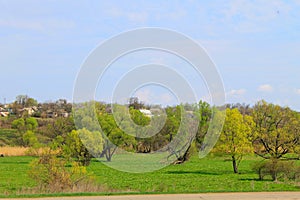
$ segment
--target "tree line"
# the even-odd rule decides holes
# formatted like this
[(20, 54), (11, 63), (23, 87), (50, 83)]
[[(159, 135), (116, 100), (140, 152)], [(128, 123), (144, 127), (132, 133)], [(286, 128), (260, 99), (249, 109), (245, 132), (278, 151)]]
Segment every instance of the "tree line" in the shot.
[[(116, 104), (112, 105), (101, 102), (89, 102), (73, 105), (82, 108), (79, 112), (91, 112), (88, 108), (92, 106), (94, 111), (88, 115), (71, 115), (67, 117), (60, 117), (49, 119), (39, 118), (27, 115), (19, 116), (9, 116), (6, 120), (6, 124), (17, 131), (20, 137), (15, 138), (15, 143), (26, 147), (37, 148), (47, 146), (56, 150), (57, 155), (76, 160), (83, 165), (88, 165), (92, 157), (103, 157), (108, 161), (113, 161), (113, 156), (120, 148), (130, 152), (143, 153), (151, 153), (166, 147), (177, 135), (180, 130), (185, 133), (184, 153), (179, 149), (168, 149), (170, 155), (176, 156), (176, 163), (182, 163), (188, 160), (191, 154), (202, 146), (213, 116), (217, 118), (226, 118), (218, 141), (213, 151), (231, 156), (233, 173), (239, 173), (238, 165), (246, 154), (253, 153), (273, 163), (275, 169), (282, 160), (300, 160), (300, 114), (292, 109), (269, 103), (263, 100), (258, 102), (253, 106), (242, 104), (231, 104), (225, 105), (225, 111), (201, 101), (196, 104), (185, 104), (163, 108), (157, 105), (153, 112), (158, 112), (150, 117), (144, 114), (140, 109), (150, 109), (151, 105), (145, 105), (136, 98), (132, 98), (126, 106)], [(183, 114), (193, 119), (187, 123), (182, 122)], [(196, 129), (196, 135), (189, 135), (188, 130)], [(21, 104), (25, 105), (26, 101), (18, 100), (13, 105)], [(274, 180), (276, 180), (276, 172), (270, 172)], [(257, 171), (262, 172), (267, 163)], [(144, 129), (151, 124), (153, 129)], [(130, 124), (131, 119), (137, 126)], [(113, 114), (113, 110), (121, 111)], [(83, 145), (87, 140), (89, 145)], [(67, 105), (69, 110), (70, 104), (62, 104)], [(155, 127), (161, 127), (157, 131)], [(156, 135), (150, 135), (153, 131)]]

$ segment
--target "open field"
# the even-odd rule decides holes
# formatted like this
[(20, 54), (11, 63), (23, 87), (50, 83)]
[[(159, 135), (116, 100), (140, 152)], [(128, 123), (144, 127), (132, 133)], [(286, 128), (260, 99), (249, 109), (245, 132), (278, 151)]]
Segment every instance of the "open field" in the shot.
[[(122, 172), (109, 168), (100, 162), (94, 160), (88, 168), (95, 178), (96, 182), (104, 186), (105, 190), (93, 194), (102, 194), (123, 193), (142, 194), (165, 193), (196, 193), (219, 192), (249, 192), (272, 191), (300, 191), (299, 183), (291, 182), (288, 183), (276, 182), (270, 180), (259, 181), (256, 174), (250, 169), (253, 164), (261, 159), (254, 156), (247, 156), (240, 166), (240, 170), (241, 174), (232, 174), (231, 162), (224, 157), (214, 156), (210, 156), (200, 160), (195, 156), (188, 162), (181, 165), (171, 165), (161, 170), (149, 173), (137, 174)], [(8, 194), (15, 195), (20, 193), (22, 189), (32, 187), (36, 184), (28, 177), (27, 172), (29, 168), (28, 164), (35, 158), (32, 157), (4, 157), (0, 159), (0, 194), (4, 194), (2, 197)], [(81, 193), (76, 195), (85, 195)]]

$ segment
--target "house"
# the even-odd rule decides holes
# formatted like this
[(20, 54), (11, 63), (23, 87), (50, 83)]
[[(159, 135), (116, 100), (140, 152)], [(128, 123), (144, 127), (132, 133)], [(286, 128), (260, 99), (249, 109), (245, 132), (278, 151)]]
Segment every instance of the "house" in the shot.
[(145, 116), (150, 117), (150, 118), (154, 116), (150, 110), (144, 109), (140, 109), (139, 111), (145, 115)]
[(57, 115), (60, 117), (64, 117), (65, 118), (69, 117), (69, 113), (67, 112), (62, 112)]
[(0, 116), (3, 117), (7, 117), (9, 114), (9, 112), (4, 111), (0, 111)]
[(4, 107), (5, 108), (1, 107), (0, 108), (0, 116), (2, 117), (6, 117), (10, 114), (9, 110)]
[(31, 107), (26, 107), (20, 110), (21, 113), (25, 112), (29, 113), (27, 114), (31, 116), (32, 115), (37, 111), (38, 111), (38, 108), (35, 106)]
[(46, 116), (48, 118), (54, 118), (58, 117), (58, 116), (57, 112), (49, 111), (47, 111)]

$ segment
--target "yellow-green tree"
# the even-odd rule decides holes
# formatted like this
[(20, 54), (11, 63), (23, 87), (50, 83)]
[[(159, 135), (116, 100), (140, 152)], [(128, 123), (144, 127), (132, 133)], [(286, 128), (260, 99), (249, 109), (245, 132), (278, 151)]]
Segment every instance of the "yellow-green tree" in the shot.
[(224, 125), (218, 142), (216, 146), (217, 150), (225, 153), (231, 155), (232, 160), (232, 164), (234, 173), (238, 173), (238, 167), (243, 157), (247, 153), (252, 152), (252, 145), (249, 137), (251, 137), (252, 129), (254, 127), (254, 123), (251, 117), (247, 115), (243, 116), (238, 109), (230, 109), (226, 108), (226, 116)]
[[(299, 113), (296, 112), (287, 107), (283, 107), (262, 101), (260, 101), (254, 106), (252, 115), (256, 125), (255, 129), (257, 134), (255, 136), (253, 143), (256, 154), (266, 159), (284, 159), (287, 153), (296, 153), (299, 151), (300, 141), (300, 126)], [(291, 157), (287, 156), (287, 159), (292, 159)], [(293, 159), (299, 159), (298, 156)]]

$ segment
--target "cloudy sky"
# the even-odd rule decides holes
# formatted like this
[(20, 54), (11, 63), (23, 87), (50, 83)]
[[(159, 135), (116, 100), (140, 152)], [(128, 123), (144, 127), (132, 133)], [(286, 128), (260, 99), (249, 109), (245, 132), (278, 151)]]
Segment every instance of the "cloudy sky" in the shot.
[[(104, 41), (124, 31), (144, 27), (158, 27), (170, 29), (184, 34), (192, 38), (205, 48), (207, 52), (216, 65), (222, 77), (225, 89), (227, 102), (244, 102), (252, 104), (258, 100), (262, 99), (282, 105), (286, 105), (300, 111), (300, 4), (300, 0), (281, 1), (277, 0), (269, 1), (245, 1), (241, 0), (225, 1), (98, 1), (30, 1), (0, 0), (0, 67), (1, 71), (0, 102), (7, 101), (13, 101), (17, 94), (26, 94), (41, 101), (54, 100), (62, 97), (72, 101), (72, 94), (75, 80), (81, 65), (91, 51)], [(145, 100), (172, 102), (173, 97), (162, 90), (144, 87), (135, 93)], [(150, 52), (151, 56), (146, 57), (158, 63), (167, 61), (168, 55), (154, 53)], [(117, 74), (117, 64), (116, 71), (112, 70), (108, 73), (107, 81), (111, 80), (109, 74)], [(198, 92), (199, 98), (205, 99), (205, 93)], [(101, 98), (105, 99), (106, 93), (99, 91)], [(124, 59), (120, 65), (125, 65), (129, 60)], [(180, 70), (180, 66), (174, 67)]]

